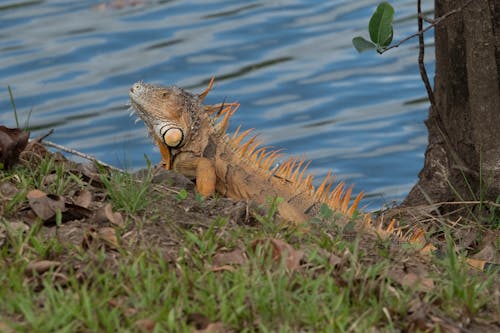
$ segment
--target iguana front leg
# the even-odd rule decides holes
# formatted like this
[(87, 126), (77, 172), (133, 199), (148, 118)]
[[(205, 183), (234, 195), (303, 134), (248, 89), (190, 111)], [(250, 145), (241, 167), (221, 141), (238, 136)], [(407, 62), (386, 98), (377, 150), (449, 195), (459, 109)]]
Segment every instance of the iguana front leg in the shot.
[(191, 154), (185, 153), (175, 157), (173, 164), (173, 170), (179, 172), (188, 177), (195, 177), (196, 181), (196, 188), (198, 192), (205, 197), (209, 196), (215, 193), (216, 181), (216, 172), (214, 162), (207, 158), (192, 156)]
[(161, 164), (166, 170), (170, 170), (172, 169), (171, 160), (171, 156), (169, 148), (165, 146), (163, 142), (159, 138), (155, 136), (156, 145), (159, 147), (161, 153), (162, 159)]

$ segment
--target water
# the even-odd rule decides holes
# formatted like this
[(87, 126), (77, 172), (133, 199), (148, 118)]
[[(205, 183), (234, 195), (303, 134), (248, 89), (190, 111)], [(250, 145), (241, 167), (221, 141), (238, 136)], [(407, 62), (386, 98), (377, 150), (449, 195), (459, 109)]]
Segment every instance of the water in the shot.
[[(422, 165), (427, 136), (423, 121), (426, 117), (428, 105), (418, 71), (416, 40), (380, 56), (373, 53), (358, 54), (351, 45), (352, 36), (366, 35), (367, 23), (379, 0), (350, 1), (271, 0), (251, 1), (162, 1), (158, 0), (86, 1), (54, 0), (40, 1), (0, 0), (0, 124), (15, 126), (7, 85), (12, 88), (21, 123), (28, 121), (34, 137), (55, 129), (49, 140), (95, 156), (103, 161), (122, 168), (136, 169), (146, 166), (144, 153), (154, 162), (159, 161), (159, 153), (148, 138), (143, 124), (135, 124), (127, 109), (129, 87), (138, 80), (166, 85), (175, 84), (201, 93), (211, 75), (216, 77), (216, 86), (206, 99), (209, 104), (237, 100), (242, 105), (232, 120), (230, 132), (240, 124), (247, 128), (256, 128), (267, 144), (285, 148), (287, 153), (313, 160), (310, 171), (322, 178), (330, 169), (341, 179), (368, 193), (363, 203), (372, 209), (403, 198), (414, 183)], [(415, 0), (391, 1), (396, 8), (395, 41), (416, 31)], [(428, 73), (434, 73), (433, 49), (427, 48)], [(424, 7), (432, 10), (432, 1), (424, 0)]]

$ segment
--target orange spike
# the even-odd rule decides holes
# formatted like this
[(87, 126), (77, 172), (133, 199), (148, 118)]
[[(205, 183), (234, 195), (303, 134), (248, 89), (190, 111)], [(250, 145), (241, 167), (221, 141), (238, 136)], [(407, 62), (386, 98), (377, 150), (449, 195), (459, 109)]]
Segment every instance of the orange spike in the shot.
[(216, 77), (212, 76), (210, 81), (206, 89), (200, 94), (199, 95), (200, 100), (202, 103), (209, 92), (212, 88)]
[(327, 184), (331, 176), (331, 172), (329, 171), (326, 176), (322, 183), (319, 186), (316, 190), (315, 195), (315, 197), (319, 199), (322, 195), (324, 191), (325, 187)]
[(346, 214), (350, 217), (352, 217), (354, 213), (357, 208), (358, 205), (364, 194), (363, 192), (360, 192), (356, 197), (353, 203), (349, 209), (347, 210)]
[(257, 137), (257, 135), (255, 135), (248, 141), (243, 145), (241, 146), (240, 153), (241, 156), (244, 156), (249, 146), (254, 142)]
[(261, 165), (264, 169), (268, 169), (272, 166), (276, 159), (278, 154), (276, 150), (272, 151), (265, 152), (262, 160)]
[(291, 180), (291, 176), (296, 166), (297, 162), (297, 160), (295, 159), (291, 159), (291, 162), (286, 172), (285, 177), (287, 180)]
[(297, 182), (300, 182), (303, 178), (305, 173), (311, 162), (312, 161), (308, 161), (300, 173), (297, 178)]
[(287, 160), (279, 165), (275, 172), (275, 175), (280, 177), (285, 178), (286, 169), (288, 168), (290, 163), (290, 159)]
[(220, 108), (220, 106), (218, 105), (208, 105), (210, 106), (205, 106), (205, 110), (209, 115), (213, 115), (211, 114), (216, 113), (214, 112)]
[(249, 157), (247, 158), (255, 162), (256, 158), (255, 152), (256, 152), (258, 147), (262, 144), (262, 142), (261, 140), (257, 140), (251, 145), (249, 147), (245, 155)]
[(338, 208), (340, 205), (340, 198), (343, 192), (343, 191), (345, 184), (342, 182), (338, 184), (332, 192), (331, 194), (330, 203), (333, 207)]
[(230, 141), (234, 141), (236, 137), (237, 137), (240, 130), (241, 129), (241, 125), (239, 125), (236, 130), (233, 134), (229, 140)]
[(254, 154), (255, 154), (255, 159), (258, 166), (262, 165), (261, 164), (261, 162), (265, 154), (267, 147), (260, 147), (260, 148), (256, 150)]
[(420, 228), (416, 228), (416, 229), (408, 238), (409, 242), (413, 244), (425, 245), (426, 243), (425, 234), (424, 230)]
[(369, 213), (365, 213), (364, 218), (364, 224), (367, 226), (372, 226), (373, 224), (372, 217), (371, 219), (371, 214)]
[(226, 113), (221, 123), (220, 133), (223, 134), (225, 133), (229, 124), (229, 118), (235, 113), (238, 108), (238, 106), (235, 107), (235, 108), (231, 110), (231, 109)]
[(260, 153), (259, 152), (259, 157), (257, 159), (257, 164), (262, 167), (264, 163), (263, 163), (265, 159), (264, 159), (267, 154), (266, 149), (268, 148), (266, 147), (262, 147)]
[[(253, 154), (253, 159), (254, 157), (256, 164), (257, 162), (259, 166), (260, 164), (260, 162), (265, 151), (266, 151), (267, 147), (263, 146), (259, 147), (255, 150)], [(259, 146), (261, 142), (259, 140)]]
[(393, 233), (394, 229), (395, 229), (396, 219), (392, 219), (391, 221), (385, 230), (386, 231), (390, 233)]
[[(265, 169), (269, 169), (275, 164), (276, 160), (282, 156), (281, 151), (281, 149), (277, 150), (271, 151), (271, 154), (269, 156), (265, 157), (265, 160), (263, 166)], [(280, 166), (276, 167), (279, 168), (279, 167)]]
[(352, 191), (352, 187), (349, 187), (347, 191), (345, 193), (343, 197), (341, 207), (341, 211), (345, 213), (346, 212), (347, 212), (350, 199)]
[(239, 146), (241, 142), (253, 129), (249, 129), (243, 132), (238, 136), (231, 140), (233, 143), (235, 147), (239, 147)]
[(294, 170), (290, 178), (293, 182), (297, 182), (297, 178), (301, 169), (302, 165), (303, 165), (304, 161), (303, 159), (299, 160), (298, 159), (298, 163), (294, 168)]

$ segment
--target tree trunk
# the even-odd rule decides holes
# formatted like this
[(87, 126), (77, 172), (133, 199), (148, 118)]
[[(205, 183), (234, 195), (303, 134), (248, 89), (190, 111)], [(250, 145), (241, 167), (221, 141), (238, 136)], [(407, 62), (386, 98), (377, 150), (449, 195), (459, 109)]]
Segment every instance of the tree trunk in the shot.
[[(500, 195), (500, 3), (496, 0), (473, 0), (464, 9), (452, 15), (435, 27), (436, 72), (434, 84), (435, 106), (431, 106), (426, 124), (429, 131), (429, 142), (425, 155), (424, 167), (419, 174), (419, 180), (401, 205), (406, 206), (443, 202), (486, 199), (495, 201)], [(439, 17), (466, 4), (468, 0), (435, 0), (435, 16)]]

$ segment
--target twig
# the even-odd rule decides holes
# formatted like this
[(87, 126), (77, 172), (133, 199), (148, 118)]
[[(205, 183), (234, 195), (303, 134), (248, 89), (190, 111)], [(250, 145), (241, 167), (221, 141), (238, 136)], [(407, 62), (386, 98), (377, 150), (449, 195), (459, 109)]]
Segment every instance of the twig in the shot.
[(30, 141), (36, 142), (40, 142), (49, 136), (53, 134), (54, 130), (55, 129), (51, 129), (45, 134), (41, 135), (38, 137)]
[[(431, 86), (429, 81), (425, 66), (424, 59), (425, 51), (424, 34), (422, 33), (418, 35), (419, 43), (419, 53), (418, 60), (419, 68), (422, 80), (424, 83), (428, 96), (431, 106), (435, 108), (435, 103), (434, 94)], [(417, 0), (418, 22), (418, 30), (423, 32), (423, 23), (421, 7), (421, 0)]]
[(41, 143), (47, 146), (55, 148), (80, 157), (101, 165), (108, 168), (116, 171), (123, 172), (123, 170), (115, 167), (99, 160), (92, 156), (64, 146), (54, 143), (50, 141), (45, 140), (41, 142)]
[[(405, 38), (390, 46), (379, 51), (380, 55), (381, 54), (391, 49), (399, 47), (400, 45), (413, 38), (422, 35), (429, 30), (450, 16), (457, 13), (461, 11), (470, 4), (471, 4), (473, 0), (469, 0), (469, 1), (459, 8), (453, 10), (439, 17), (432, 20), (423, 16), (419, 10), (418, 18), (425, 21), (431, 24), (425, 28), (419, 27), (418, 32), (415, 33)], [(418, 6), (420, 9), (420, 0), (418, 2)]]

